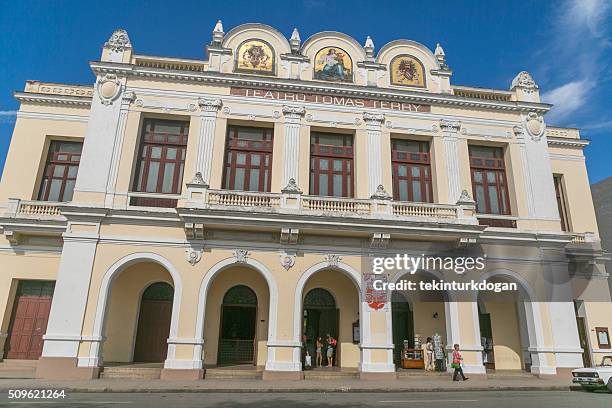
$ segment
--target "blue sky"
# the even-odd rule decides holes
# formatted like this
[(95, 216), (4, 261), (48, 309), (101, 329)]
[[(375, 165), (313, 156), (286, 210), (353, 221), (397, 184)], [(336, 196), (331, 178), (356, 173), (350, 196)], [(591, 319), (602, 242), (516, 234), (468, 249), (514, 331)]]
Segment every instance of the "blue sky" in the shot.
[(293, 28), (297, 26), (303, 40), (318, 31), (331, 30), (346, 32), (362, 43), (369, 34), (378, 48), (389, 41), (400, 38), (416, 40), (433, 49), (438, 41), (444, 46), (449, 66), (454, 72), (451, 83), (475, 86), (507, 89), (516, 73), (522, 70), (531, 72), (545, 100), (557, 106), (546, 116), (549, 124), (582, 128), (582, 136), (593, 141), (586, 150), (590, 181), (596, 182), (612, 175), (610, 155), (612, 151), (612, 37), (612, 0), (518, 1), (439, 1), (431, 2), (297, 0), (293, 2), (283, 1), (115, 1), (93, 2), (71, 1), (0, 1), (0, 26), (3, 30), (0, 42), (0, 166), (2, 169), (14, 126), (17, 102), (12, 95), (14, 90), (22, 90), (26, 79), (83, 84), (93, 84), (94, 78), (87, 61), (99, 59), (101, 47), (116, 27), (126, 28), (136, 53), (202, 59), (216, 19), (222, 19), (226, 31), (241, 23), (262, 22), (275, 27), (289, 37)]

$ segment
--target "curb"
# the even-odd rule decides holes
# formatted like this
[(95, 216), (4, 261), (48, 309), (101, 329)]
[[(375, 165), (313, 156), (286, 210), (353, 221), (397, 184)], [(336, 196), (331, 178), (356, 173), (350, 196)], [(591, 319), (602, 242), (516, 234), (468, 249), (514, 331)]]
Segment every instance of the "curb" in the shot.
[[(358, 388), (346, 387), (324, 388), (218, 388), (211, 389), (201, 388), (161, 388), (157, 389), (147, 388), (122, 388), (116, 389), (112, 387), (98, 388), (91, 388), (49, 386), (42, 385), (38, 387), (25, 387), (22, 389), (61, 389), (68, 393), (310, 393), (314, 392), (321, 393), (393, 393), (416, 392), (450, 392), (501, 391), (569, 391), (573, 388), (569, 386), (496, 386), (491, 387), (481, 386), (476, 386), (456, 388), (446, 387), (442, 388), (420, 387), (390, 388)], [(2, 387), (0, 392), (6, 393), (10, 389)]]

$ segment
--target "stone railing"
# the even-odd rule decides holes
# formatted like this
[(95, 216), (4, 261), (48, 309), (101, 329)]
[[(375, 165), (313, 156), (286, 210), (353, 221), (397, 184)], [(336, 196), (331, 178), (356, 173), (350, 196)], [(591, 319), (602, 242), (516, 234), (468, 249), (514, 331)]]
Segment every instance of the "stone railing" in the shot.
[(367, 199), (327, 197), (304, 195), (298, 192), (266, 193), (239, 191), (216, 190), (208, 188), (204, 185), (188, 184), (188, 192), (186, 197), (178, 202), (179, 207), (219, 210), (241, 210), (324, 216), (353, 217), (383, 219), (424, 220), (462, 223), (469, 224), (477, 224), (473, 204), (458, 203), (457, 205), (397, 202), (389, 199)]
[(33, 201), (29, 201), (17, 199), (9, 199), (7, 209), (6, 215), (10, 217), (37, 218), (57, 218), (61, 217), (61, 211), (59, 205), (62, 203), (55, 202)]
[(224, 206), (249, 207), (264, 207), (275, 208), (280, 206), (280, 196), (276, 194), (252, 192), (225, 191), (221, 190), (219, 191), (209, 191), (208, 196), (208, 204)]
[(452, 219), (457, 218), (457, 206), (437, 204), (416, 203), (398, 202), (393, 202), (393, 214), (398, 216), (417, 217), (447, 218)]

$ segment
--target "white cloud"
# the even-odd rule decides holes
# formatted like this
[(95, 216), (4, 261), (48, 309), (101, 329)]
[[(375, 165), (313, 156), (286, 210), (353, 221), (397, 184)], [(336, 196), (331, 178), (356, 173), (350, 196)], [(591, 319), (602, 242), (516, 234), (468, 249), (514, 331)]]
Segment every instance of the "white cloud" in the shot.
[(552, 103), (554, 107), (547, 116), (547, 120), (554, 122), (558, 120), (562, 120), (568, 117), (580, 108), (587, 102), (589, 91), (593, 88), (593, 84), (585, 80), (580, 80), (567, 83), (551, 90), (542, 95), (542, 100), (547, 103)]
[(606, 0), (567, 0), (559, 8), (559, 13), (552, 19), (548, 35), (550, 40), (541, 57), (546, 65), (543, 69), (552, 84), (557, 84), (554, 88), (542, 94), (542, 100), (555, 105), (547, 116), (549, 122), (563, 123), (575, 120), (575, 114), (580, 112), (580, 108), (589, 102), (590, 92), (594, 90), (600, 81), (606, 65), (605, 60), (609, 54), (612, 43), (606, 38), (609, 27), (610, 3)]

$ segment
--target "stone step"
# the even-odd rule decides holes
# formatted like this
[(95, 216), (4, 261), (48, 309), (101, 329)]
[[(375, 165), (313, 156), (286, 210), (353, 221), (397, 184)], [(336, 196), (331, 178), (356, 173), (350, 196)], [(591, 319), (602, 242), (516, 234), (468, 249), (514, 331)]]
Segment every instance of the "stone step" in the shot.
[(110, 379), (108, 378), (117, 379), (160, 379), (161, 375), (161, 368), (157, 368), (113, 367), (105, 367), (101, 373), (100, 378)]
[(226, 369), (210, 368), (205, 371), (204, 379), (261, 379), (262, 377), (262, 371), (245, 369)]
[(308, 370), (304, 371), (304, 378), (307, 380), (322, 380), (345, 379), (352, 379), (359, 378), (359, 373), (356, 371), (341, 371), (318, 369), (316, 370)]
[(398, 370), (398, 378), (421, 377), (433, 377), (448, 376), (449, 374), (450, 373), (444, 372), (429, 372), (421, 370)]
[(39, 360), (32, 360), (10, 359), (4, 359), (4, 360), (0, 362), (0, 367), (17, 367), (22, 368), (27, 367), (36, 368), (38, 361)]

